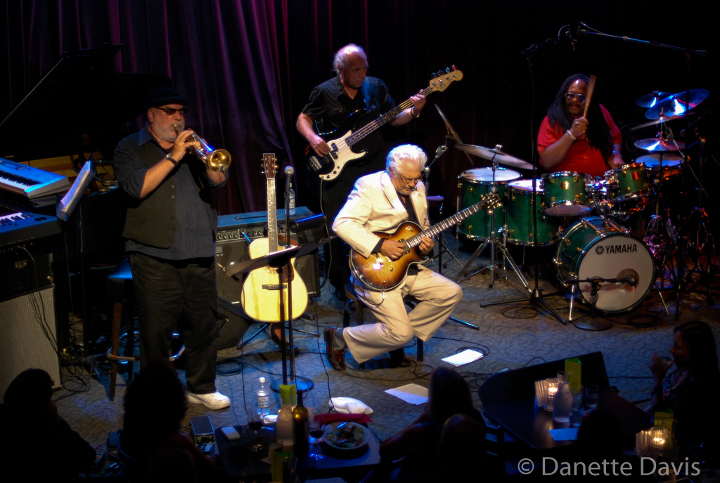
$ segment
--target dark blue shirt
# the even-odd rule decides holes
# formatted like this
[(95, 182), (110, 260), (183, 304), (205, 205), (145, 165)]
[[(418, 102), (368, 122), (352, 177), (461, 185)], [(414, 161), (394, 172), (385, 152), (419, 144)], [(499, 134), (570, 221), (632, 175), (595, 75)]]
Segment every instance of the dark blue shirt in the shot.
[[(188, 163), (197, 163), (201, 162), (192, 155), (186, 155), (163, 183), (172, 183), (173, 193), (168, 201), (175, 204), (175, 212), (174, 217), (175, 233), (172, 245), (168, 248), (162, 248), (146, 245), (135, 240), (128, 239), (126, 243), (126, 252), (132, 251), (167, 260), (183, 260), (201, 257), (215, 257), (215, 242), (210, 218), (206, 206), (201, 198)], [(150, 142), (156, 149), (150, 149), (154, 160), (161, 161), (168, 152), (159, 146), (146, 127), (140, 132), (121, 141), (116, 152), (114, 167), (117, 179), (124, 191), (134, 198), (139, 199), (142, 187), (147, 170), (145, 161), (139, 155), (138, 148)], [(213, 183), (206, 177), (206, 183), (212, 186), (220, 186)]]

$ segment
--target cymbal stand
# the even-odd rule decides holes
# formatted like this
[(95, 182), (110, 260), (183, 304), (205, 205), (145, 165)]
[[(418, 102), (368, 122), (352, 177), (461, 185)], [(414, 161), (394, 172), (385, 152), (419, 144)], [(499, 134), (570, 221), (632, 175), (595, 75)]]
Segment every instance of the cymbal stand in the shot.
[[(442, 257), (443, 253), (448, 253), (457, 264), (462, 268), (462, 264), (452, 251), (442, 242), (443, 233), (441, 230), (437, 237), (440, 247), (437, 255), (433, 256), (433, 260), (438, 257), (439, 263), (438, 273), (442, 275), (442, 269), (447, 267), (447, 262), (443, 267)], [(423, 175), (426, 192), (426, 194), (429, 193), (429, 189), (430, 183), (429, 184), (430, 169), (435, 162), (447, 151), (447, 136), (445, 144), (437, 148), (435, 158), (423, 170)], [(441, 220), (444, 206), (444, 200), (442, 197), (438, 197), (438, 201), (440, 202), (439, 213)], [(426, 196), (429, 203), (431, 196)]]
[[(442, 240), (443, 232), (441, 231), (437, 235), (439, 246), (440, 244), (439, 253), (432, 258), (438, 257), (438, 273), (442, 275), (443, 264), (442, 257), (443, 252), (449, 253), (458, 265), (462, 267), (462, 265), (452, 252), (443, 244)], [(430, 168), (434, 162), (446, 152), (447, 148), (447, 140), (446, 144), (437, 148), (435, 157), (431, 163), (423, 169), (424, 182), (427, 194), (429, 191), (429, 178)], [(459, 319), (451, 315), (448, 319), (476, 330), (480, 330), (477, 325)], [(440, 218), (442, 218), (443, 202), (441, 201), (439, 210)]]
[[(505, 263), (509, 264), (517, 277), (521, 285), (530, 293), (532, 292), (526, 279), (506, 248), (507, 230), (503, 230), (503, 237), (502, 242), (498, 242), (495, 227), (495, 209), (491, 210), (491, 229), (490, 236), (473, 254), (466, 264), (462, 268), (456, 277), (455, 281), (459, 283), (473, 276), (486, 270), (490, 272), (490, 278), (489, 287), (492, 288), (494, 284), (495, 272), (501, 271), (505, 278), (509, 278), (505, 269)], [(469, 268), (489, 244), (490, 248), (490, 264), (468, 275)], [(492, 159), (492, 172), (493, 176), (491, 193), (497, 193), (497, 188), (495, 176), (498, 164), (495, 158), (496, 152)], [(496, 261), (496, 252), (502, 253), (503, 267), (498, 267)], [(496, 150), (500, 151), (503, 146), (497, 145)]]

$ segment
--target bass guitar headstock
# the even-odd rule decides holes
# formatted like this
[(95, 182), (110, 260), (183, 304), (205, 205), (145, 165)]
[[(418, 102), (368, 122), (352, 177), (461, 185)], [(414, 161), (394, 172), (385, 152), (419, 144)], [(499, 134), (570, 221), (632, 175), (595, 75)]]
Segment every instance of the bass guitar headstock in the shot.
[(454, 69), (456, 68), (453, 65), (452, 70), (450, 68), (446, 68), (445, 72), (439, 71), (436, 73), (432, 73), (432, 78), (428, 86), (435, 91), (443, 92), (452, 82), (461, 80), (463, 77), (462, 71)]

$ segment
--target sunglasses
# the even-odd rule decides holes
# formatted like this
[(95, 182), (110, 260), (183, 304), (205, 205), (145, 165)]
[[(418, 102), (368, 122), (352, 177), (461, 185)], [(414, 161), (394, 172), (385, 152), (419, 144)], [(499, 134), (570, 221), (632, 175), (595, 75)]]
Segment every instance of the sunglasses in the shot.
[(567, 101), (571, 101), (574, 99), (572, 98), (577, 98), (578, 102), (582, 103), (586, 101), (586, 95), (582, 94), (575, 94), (569, 92), (565, 94), (565, 97)]
[(179, 109), (164, 107), (157, 107), (157, 109), (161, 110), (167, 114), (167, 115), (171, 116), (178, 112), (183, 115), (189, 110), (189, 108), (185, 107)]

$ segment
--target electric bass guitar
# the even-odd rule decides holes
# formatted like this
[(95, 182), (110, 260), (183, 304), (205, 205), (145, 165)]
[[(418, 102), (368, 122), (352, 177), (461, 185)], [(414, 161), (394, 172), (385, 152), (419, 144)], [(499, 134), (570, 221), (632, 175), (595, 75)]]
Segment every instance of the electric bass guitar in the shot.
[[(363, 109), (353, 112), (337, 130), (326, 133), (319, 134), (331, 148), (330, 154), (320, 157), (314, 154), (312, 147), (308, 146), (306, 152), (308, 165), (318, 175), (321, 180), (328, 181), (334, 180), (341, 174), (347, 163), (362, 158), (367, 154), (367, 150), (363, 148), (361, 141), (385, 124), (392, 121), (403, 111), (413, 105), (409, 99), (375, 120), (354, 131), (355, 127), (368, 112)], [(429, 86), (420, 93), (424, 96), (428, 96), (431, 92), (443, 91), (453, 82), (463, 79), (463, 73), (458, 70), (448, 71), (444, 73), (440, 73), (430, 81)]]
[[(280, 297), (283, 297), (285, 309), (284, 321), (290, 320), (290, 316), (294, 319), (303, 314), (307, 306), (308, 300), (307, 289), (295, 266), (296, 259), (292, 258), (290, 262), (290, 271), (285, 267), (279, 272), (274, 268), (268, 266), (256, 269), (250, 272), (243, 285), (241, 296), (241, 303), (247, 315), (253, 319), (264, 322), (281, 322)], [(275, 175), (277, 170), (275, 154), (265, 153), (263, 157), (264, 172), (266, 176), (268, 216), (268, 237), (254, 240), (249, 247), (249, 257), (253, 259), (278, 251), (278, 239), (276, 205)], [(292, 307), (289, 307), (288, 294), (288, 282), (292, 291)]]
[(416, 223), (408, 221), (401, 224), (395, 232), (391, 234), (379, 232), (375, 233), (377, 236), (404, 244), (404, 253), (398, 260), (393, 260), (380, 253), (374, 253), (366, 258), (353, 249), (351, 255), (351, 268), (355, 276), (364, 284), (371, 289), (383, 291), (390, 290), (398, 286), (404, 279), (411, 265), (424, 262), (429, 258), (421, 255), (417, 247), (421, 242), (422, 237), (432, 237), (483, 209), (494, 209), (501, 206), (500, 198), (494, 193), (481, 196), (480, 201), (437, 224), (423, 231)]

